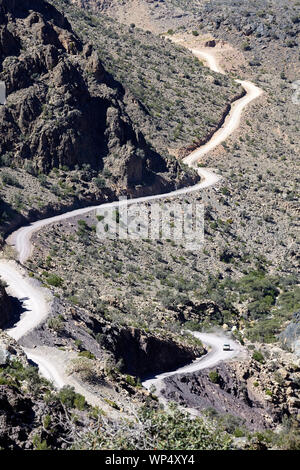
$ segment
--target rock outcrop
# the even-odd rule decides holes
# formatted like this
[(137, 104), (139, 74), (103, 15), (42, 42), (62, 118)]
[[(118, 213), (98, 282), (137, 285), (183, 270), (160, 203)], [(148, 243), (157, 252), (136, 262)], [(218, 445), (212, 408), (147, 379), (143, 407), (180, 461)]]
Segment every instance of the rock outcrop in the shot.
[(284, 348), (291, 350), (297, 357), (300, 357), (300, 310), (293, 315), (293, 319), (280, 335), (281, 340)]
[(0, 366), (4, 366), (11, 359), (15, 359), (19, 361), (24, 367), (28, 366), (28, 361), (26, 356), (24, 352), (17, 342), (12, 338), (5, 332), (0, 330)]
[(271, 353), (269, 360), (260, 363), (253, 359), (241, 362), (221, 363), (212, 369), (206, 369), (193, 374), (171, 376), (165, 379), (162, 394), (168, 399), (197, 410), (201, 410), (213, 408), (222, 415), (228, 413), (237, 417), (250, 429), (272, 428), (282, 422), (284, 416), (298, 419), (299, 395), (299, 367), (288, 364), (285, 360), (278, 360), (278, 350)]
[(123, 328), (117, 331), (113, 328), (109, 328), (110, 334), (105, 345), (107, 349), (112, 351), (117, 361), (121, 359), (124, 365), (123, 371), (132, 375), (143, 377), (150, 376), (155, 373), (167, 371), (178, 368), (192, 361), (198, 357), (204, 352), (203, 348), (199, 348), (185, 347), (168, 338), (167, 340), (144, 332), (136, 328)]

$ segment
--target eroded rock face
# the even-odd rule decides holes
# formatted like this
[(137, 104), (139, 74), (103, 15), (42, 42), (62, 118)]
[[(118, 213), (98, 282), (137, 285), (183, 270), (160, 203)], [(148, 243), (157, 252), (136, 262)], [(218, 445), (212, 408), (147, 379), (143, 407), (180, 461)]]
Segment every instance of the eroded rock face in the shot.
[(135, 328), (123, 328), (118, 331), (111, 330), (109, 340), (106, 345), (107, 349), (112, 351), (116, 359), (124, 361), (124, 372), (137, 376), (142, 377), (148, 376), (154, 373), (163, 372), (178, 368), (192, 361), (203, 354), (203, 349), (184, 347), (169, 339), (165, 340), (150, 334), (146, 334), (140, 330)]
[(33, 405), (32, 401), (28, 398), (23, 397), (19, 391), (13, 387), (10, 387), (6, 385), (0, 385), (0, 444), (2, 448), (9, 449), (19, 449), (23, 447), (22, 444), (26, 439), (30, 429), (30, 425), (34, 419), (34, 414), (32, 409)]
[[(73, 31), (69, 23), (60, 12), (43, 0), (38, 2), (2, 0), (0, 4), (0, 80), (5, 81), (7, 93), (7, 106), (0, 106), (0, 154), (11, 154), (18, 166), (23, 166), (27, 160), (32, 160), (35, 170), (46, 173), (55, 167), (67, 166), (72, 169), (78, 165), (88, 164), (96, 170), (107, 168), (112, 176), (113, 183), (123, 189), (140, 184), (153, 185), (157, 173), (162, 173), (167, 179), (171, 172), (176, 176), (176, 168), (169, 168), (165, 159), (148, 147), (142, 134), (135, 127), (126, 113), (123, 98), (125, 92), (122, 86), (107, 74), (96, 52), (91, 45), (83, 45)], [(157, 189), (167, 186), (162, 182)]]
[(222, 415), (228, 413), (237, 417), (250, 429), (260, 429), (274, 427), (281, 422), (284, 416), (297, 419), (297, 406), (299, 406), (299, 370), (285, 364), (285, 368), (277, 368), (280, 363), (277, 358), (276, 364), (271, 360), (261, 364), (254, 360), (249, 360), (241, 362), (221, 363), (214, 368), (208, 369), (191, 374), (171, 376), (165, 379), (162, 393), (167, 399), (198, 410), (203, 410), (213, 408)]
[(104, 359), (107, 355), (113, 358), (115, 363), (122, 363), (121, 372), (142, 378), (157, 373), (173, 370), (190, 362), (206, 352), (201, 345), (197, 346), (178, 342), (178, 338), (166, 337), (137, 328), (109, 323), (98, 315), (77, 307), (66, 308), (56, 303), (56, 310), (63, 313), (65, 319), (62, 331), (58, 333), (44, 326), (28, 334), (22, 338), (22, 345), (29, 348), (33, 341), (38, 345), (45, 345), (53, 347), (70, 345), (70, 338), (80, 338), (80, 349), (90, 351), (103, 365)]

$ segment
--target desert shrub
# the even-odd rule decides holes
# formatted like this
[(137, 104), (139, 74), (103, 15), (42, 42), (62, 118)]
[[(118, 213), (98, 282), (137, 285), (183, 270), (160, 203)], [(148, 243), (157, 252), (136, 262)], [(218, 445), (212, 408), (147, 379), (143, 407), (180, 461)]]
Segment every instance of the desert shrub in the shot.
[(262, 353), (259, 351), (255, 350), (253, 353), (252, 358), (258, 362), (262, 363), (262, 365), (265, 361), (264, 362), (264, 357)]
[(229, 188), (225, 187), (224, 187), (222, 188), (221, 189), (221, 193), (226, 196), (229, 196), (230, 195), (230, 191)]
[(79, 356), (84, 357), (88, 359), (95, 359), (95, 355), (90, 352), (90, 351), (85, 350), (80, 352), (79, 351)]
[(62, 320), (60, 318), (56, 317), (57, 318), (52, 318), (48, 320), (48, 327), (53, 330), (57, 332), (59, 332), (63, 331), (64, 327)]
[(242, 47), (244, 51), (248, 51), (251, 50), (251, 47), (248, 41), (245, 41), (242, 46)]
[(226, 434), (218, 430), (213, 430), (207, 426), (203, 420), (197, 417), (191, 421), (189, 414), (179, 411), (175, 405), (171, 405), (167, 410), (151, 408), (147, 405), (140, 409), (137, 422), (130, 425), (126, 422), (120, 421), (114, 425), (114, 423), (103, 420), (101, 424), (101, 432), (97, 431), (83, 433), (74, 445), (74, 449), (91, 449), (92, 445), (94, 450), (110, 449), (131, 450), (147, 449), (168, 450), (225, 450), (231, 448), (231, 438)]
[(209, 372), (209, 378), (211, 382), (216, 384), (217, 383), (219, 382), (220, 376), (217, 371), (214, 370), (214, 371)]
[(126, 376), (126, 381), (129, 385), (134, 386), (136, 386), (136, 380), (133, 376), (129, 375)]
[(46, 440), (42, 440), (40, 436), (37, 434), (35, 434), (32, 439), (32, 442), (35, 450), (41, 451), (42, 450), (50, 450), (50, 447), (48, 447), (47, 442)]
[(58, 398), (61, 402), (63, 404), (69, 408), (76, 408), (82, 410), (86, 407), (86, 402), (84, 397), (80, 394), (76, 393), (74, 387), (67, 385), (60, 390), (58, 394)]
[(13, 175), (7, 172), (3, 172), (1, 176), (3, 183), (7, 185), (12, 186), (18, 187), (20, 188), (21, 186), (17, 178)]
[(184, 328), (191, 331), (202, 331), (202, 324), (199, 322), (191, 320), (188, 321), (184, 323)]
[(32, 161), (26, 161), (24, 165), (24, 168), (26, 172), (34, 176), (35, 176), (37, 172), (36, 169), (33, 164)]
[(50, 415), (46, 415), (43, 419), (43, 425), (45, 429), (49, 429), (51, 424), (51, 417)]
[(77, 223), (80, 228), (80, 229), (85, 230), (87, 230), (89, 227), (86, 221), (81, 219), (80, 221), (79, 219)]
[(261, 320), (254, 325), (250, 328), (246, 330), (246, 335), (249, 340), (254, 342), (269, 343), (275, 342), (277, 340), (276, 336), (280, 329), (281, 323), (280, 319), (274, 318), (273, 319)]
[(104, 398), (106, 399), (103, 400), (113, 408), (117, 410), (120, 410), (120, 408), (117, 403), (109, 399)]
[(95, 179), (93, 180), (97, 188), (101, 189), (107, 186), (106, 185), (105, 179), (100, 177), (95, 177), (97, 178), (93, 178)]
[(46, 276), (46, 280), (47, 284), (56, 287), (62, 287), (64, 280), (59, 276), (55, 274), (49, 274)]
[(279, 306), (281, 310), (283, 310), (287, 312), (293, 312), (300, 308), (300, 287), (296, 286), (294, 289), (288, 292), (283, 292), (278, 298), (278, 306)]
[[(219, 418), (219, 420), (220, 424), (225, 431), (231, 434), (236, 434), (236, 432), (239, 434), (244, 435), (243, 431), (242, 431), (241, 427), (243, 424), (243, 420), (239, 417), (236, 416), (229, 413), (225, 413), (227, 414), (222, 414)], [(242, 437), (240, 436), (234, 436), (237, 437)]]
[(10, 153), (6, 153), (0, 156), (0, 166), (4, 166), (8, 167), (12, 166), (13, 160), (13, 158), (11, 154)]
[(50, 385), (44, 378), (40, 377), (37, 367), (29, 366), (24, 366), (19, 360), (13, 359), (15, 360), (9, 360), (4, 369), (0, 369), (0, 381), (2, 385), (11, 385), (19, 389), (22, 383), (26, 382), (26, 386), (29, 392), (35, 395), (39, 394), (41, 386)]
[(85, 409), (86, 407), (86, 401), (83, 395), (77, 393), (74, 399), (74, 407), (81, 411)]

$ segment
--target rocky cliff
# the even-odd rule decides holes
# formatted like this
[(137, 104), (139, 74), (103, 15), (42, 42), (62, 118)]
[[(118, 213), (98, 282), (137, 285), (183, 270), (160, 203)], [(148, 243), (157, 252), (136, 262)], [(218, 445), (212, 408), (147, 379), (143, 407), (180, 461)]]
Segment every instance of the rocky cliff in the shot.
[(299, 366), (290, 363), (290, 357), (278, 357), (280, 349), (276, 348), (269, 348), (269, 357), (261, 363), (253, 359), (245, 360), (241, 362), (219, 363), (216, 368), (203, 370), (193, 374), (171, 376), (165, 379), (162, 394), (168, 399), (197, 410), (201, 410), (214, 408), (217, 412), (223, 415), (228, 413), (239, 418), (248, 429), (272, 428), (285, 419), (290, 418), (297, 419), (299, 403)]
[(123, 371), (136, 376), (143, 377), (150, 376), (155, 373), (167, 371), (178, 368), (194, 360), (204, 352), (203, 348), (185, 347), (168, 338), (163, 339), (150, 334), (147, 334), (140, 330), (135, 328), (123, 328), (118, 331), (110, 328), (110, 334), (105, 345), (112, 352), (117, 361), (121, 359), (124, 364)]

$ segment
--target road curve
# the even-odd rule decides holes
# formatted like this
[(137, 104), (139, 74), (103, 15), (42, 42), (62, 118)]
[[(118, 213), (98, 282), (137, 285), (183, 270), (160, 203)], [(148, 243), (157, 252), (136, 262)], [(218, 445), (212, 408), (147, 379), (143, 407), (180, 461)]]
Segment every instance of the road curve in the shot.
[(28, 359), (32, 361), (36, 364), (38, 364), (40, 374), (45, 378), (53, 383), (55, 387), (59, 389), (66, 385), (66, 381), (59, 372), (54, 364), (45, 356), (29, 349), (24, 348), (24, 351)]
[[(126, 204), (134, 204), (144, 202), (150, 202), (156, 200), (160, 200), (164, 198), (176, 197), (185, 194), (197, 191), (215, 184), (220, 180), (220, 176), (216, 174), (210, 169), (199, 168), (197, 170), (201, 178), (201, 182), (195, 185), (189, 187), (176, 190), (168, 193), (142, 197), (123, 201), (116, 201), (95, 206), (91, 206), (75, 210), (53, 217), (37, 221), (19, 229), (9, 236), (7, 240), (7, 244), (14, 246), (17, 253), (18, 259), (22, 265), (30, 256), (33, 248), (31, 242), (31, 237), (33, 233), (50, 224), (76, 216), (82, 215), (101, 208), (106, 208), (119, 207)], [(186, 159), (187, 157), (183, 160), (188, 166), (195, 167), (194, 163), (189, 163)]]
[[(184, 374), (196, 372), (203, 369), (216, 366), (220, 361), (231, 359), (240, 355), (242, 351), (242, 347), (235, 341), (231, 339), (226, 335), (221, 333), (209, 333), (191, 332), (195, 337), (210, 348), (208, 353), (204, 356), (202, 356), (186, 366), (182, 367), (170, 372), (159, 374), (142, 382), (142, 385), (149, 390), (155, 387), (155, 391), (158, 396), (162, 388), (164, 379), (171, 376), (179, 374)], [(223, 344), (230, 344), (230, 351), (223, 351)]]
[[(17, 325), (7, 331), (10, 336), (18, 340), (46, 318), (50, 309), (50, 301), (40, 287), (32, 282), (15, 262), (11, 261), (0, 260), (0, 275), (8, 284), (8, 292), (21, 300), (26, 309)], [(245, 107), (262, 93), (253, 83), (244, 81), (239, 81), (246, 91), (246, 95), (233, 104), (230, 112), (221, 129), (215, 133), (207, 144), (194, 151), (183, 160), (190, 167), (196, 168), (199, 158), (216, 147), (228, 137), (238, 127), (242, 112)], [(72, 217), (86, 213), (98, 208), (118, 206), (120, 202), (116, 201), (111, 203), (80, 209), (36, 222), (21, 228), (12, 234), (7, 241), (9, 245), (14, 245), (20, 262), (24, 263), (32, 253), (31, 237), (34, 232), (49, 224)], [(128, 201), (129, 204), (173, 197), (192, 192), (214, 185), (221, 179), (211, 169), (197, 168), (202, 179), (200, 183), (188, 188), (184, 188), (165, 194), (143, 197)], [(189, 372), (207, 367), (229, 357), (229, 353), (225, 354), (221, 351), (218, 337), (214, 335), (209, 337), (195, 332), (194, 335), (199, 337), (204, 343), (212, 345), (212, 350), (206, 357), (194, 362), (181, 372)], [(41, 373), (54, 381), (59, 388), (64, 382), (59, 376), (54, 364), (46, 356), (37, 355), (31, 351), (29, 355), (39, 366)], [(204, 59), (212, 69), (219, 72), (218, 65), (214, 56), (209, 51), (193, 50), (192, 52), (200, 58)], [(162, 375), (150, 380), (157, 380), (160, 384), (163, 379)], [(180, 371), (173, 371), (171, 375)], [(233, 350), (237, 349), (236, 343)]]
[[(261, 95), (264, 92), (251, 82), (248, 81), (236, 80), (243, 87), (246, 92), (245, 96), (236, 101), (232, 104), (230, 112), (223, 125), (212, 137), (207, 143), (194, 151), (182, 160), (184, 163), (197, 170), (201, 178), (201, 182), (195, 185), (163, 194), (141, 197), (127, 201), (128, 204), (134, 204), (144, 202), (150, 202), (159, 199), (174, 197), (185, 194), (197, 191), (215, 184), (220, 180), (220, 176), (215, 173), (211, 169), (197, 168), (197, 163), (201, 157), (211, 151), (223, 142), (238, 128), (243, 111), (250, 103)], [(31, 237), (34, 232), (50, 224), (76, 216), (84, 214), (96, 209), (116, 207), (122, 205), (118, 200), (114, 202), (83, 208), (65, 213), (57, 216), (37, 221), (27, 226), (21, 228), (8, 237), (7, 243), (14, 246), (17, 252), (20, 263), (24, 263), (30, 256), (32, 251)], [(198, 58), (203, 58), (208, 64), (211, 69), (220, 73), (224, 73), (219, 66), (215, 57), (210, 51), (206, 51), (202, 49), (190, 49)]]
[(37, 326), (41, 322), (46, 319), (50, 309), (51, 299), (52, 298), (51, 293), (47, 290), (42, 288), (36, 280), (29, 278), (27, 272), (14, 261), (0, 260), (0, 276), (8, 285), (7, 291), (9, 295), (19, 299), (25, 311), (22, 314), (20, 319), (16, 325), (7, 331), (10, 336), (16, 340), (18, 340), (30, 330)]
[(231, 111), (227, 117), (223, 125), (212, 137), (209, 142), (194, 151), (184, 159), (185, 163), (192, 167), (200, 158), (215, 148), (223, 142), (239, 127), (240, 121), (244, 108), (248, 106), (251, 102), (257, 98), (264, 92), (252, 83), (248, 81), (235, 80), (240, 83), (246, 92), (246, 95), (232, 104)]
[(224, 75), (225, 73), (224, 71), (219, 64), (214, 54), (212, 54), (211, 49), (208, 52), (206, 49), (192, 48), (188, 48), (198, 59), (203, 60), (207, 63), (208, 67), (213, 71)]

